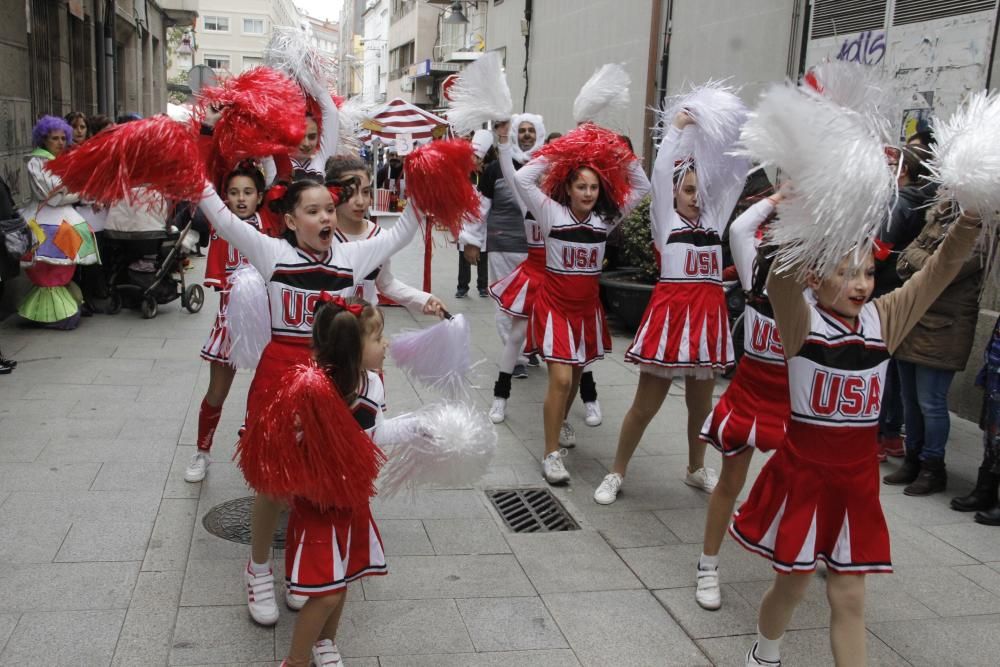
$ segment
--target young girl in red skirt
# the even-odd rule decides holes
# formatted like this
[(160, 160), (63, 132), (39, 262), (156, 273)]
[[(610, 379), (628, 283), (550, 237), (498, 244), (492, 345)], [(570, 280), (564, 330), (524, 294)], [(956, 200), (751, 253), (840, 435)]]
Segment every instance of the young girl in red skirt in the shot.
[[(210, 455), (214, 434), (220, 420), (224, 403), (229, 393), (236, 371), (229, 359), (231, 340), (226, 314), (229, 297), (229, 279), (234, 270), (249, 263), (241, 254), (213, 232), (206, 261), (205, 284), (219, 291), (219, 309), (210, 334), (201, 351), (201, 357), (210, 363), (209, 385), (200, 407), (198, 420), (197, 451), (192, 457), (184, 474), (186, 482), (200, 482), (205, 478), (211, 459)], [(223, 183), (223, 190), (228, 208), (235, 215), (255, 229), (261, 230), (262, 226), (257, 210), (261, 203), (265, 187), (263, 173), (250, 162), (240, 165), (226, 176)]]
[[(954, 225), (938, 252), (902, 287), (869, 302), (874, 285), (874, 260), (870, 253), (859, 262), (848, 256), (833, 274), (822, 278), (811, 274), (804, 284), (795, 278), (795, 269), (779, 272), (773, 267), (766, 285), (788, 364), (791, 411), (787, 436), (758, 477), (745, 503), (738, 510), (729, 531), (743, 546), (769, 559), (778, 574), (760, 605), (757, 639), (747, 654), (747, 665), (779, 665), (781, 639), (794, 611), (806, 591), (818, 559), (828, 564), (827, 593), (831, 608), (831, 641), (836, 665), (866, 665), (864, 613), (865, 574), (892, 572), (888, 531), (879, 501), (879, 474), (877, 458), (877, 430), (886, 368), (890, 355), (961, 268), (979, 236), (979, 217), (966, 213)], [(811, 287), (817, 303), (808, 303), (802, 289)]]
[(549, 385), (544, 404), (545, 453), (542, 462), (543, 477), (552, 485), (570, 481), (559, 449), (561, 428), (585, 367), (611, 350), (611, 341), (599, 295), (598, 281), (603, 267), (603, 257), (608, 233), (630, 212), (647, 193), (650, 185), (635, 156), (616, 134), (586, 123), (541, 149), (533, 160), (518, 171), (513, 183), (534, 218), (545, 243), (545, 278), (537, 288), (529, 328), (529, 350), (541, 354), (548, 366)]
[(722, 606), (718, 571), (719, 553), (738, 495), (744, 486), (752, 454), (756, 450), (767, 452), (776, 449), (784, 440), (789, 414), (788, 379), (783, 350), (764, 285), (770, 266), (767, 247), (758, 247), (763, 230), (784, 195), (780, 192), (753, 205), (730, 225), (729, 234), (731, 252), (742, 287), (748, 295), (743, 318), (744, 354), (730, 384), (703, 425), (700, 438), (716, 448), (723, 456), (719, 482), (710, 496), (704, 532), (703, 547), (697, 570), (696, 600), (701, 607), (714, 611)]
[[(248, 393), (246, 423), (251, 428), (280, 385), (283, 374), (292, 366), (309, 360), (313, 323), (321, 292), (352, 294), (357, 284), (411, 240), (418, 226), (418, 215), (414, 207), (408, 207), (393, 228), (368, 240), (342, 244), (335, 243), (336, 203), (329, 189), (321, 184), (306, 180), (292, 183), (274, 203), (287, 229), (285, 238), (272, 238), (248, 225), (228, 210), (209, 185), (199, 205), (218, 235), (244, 256), (258, 271), (266, 282), (270, 305), (272, 338), (262, 355)], [(272, 626), (278, 618), (270, 556), (273, 535), (283, 506), (281, 502), (259, 493), (255, 499), (251, 525), (252, 551), (246, 572), (249, 611), (255, 622)], [(266, 467), (268, 463), (266, 452), (250, 452), (242, 439), (238, 449), (239, 462), (249, 480), (254, 474), (247, 470), (249, 460)]]
[[(525, 217), (525, 232), (528, 251), (527, 258), (510, 273), (491, 284), (488, 290), (500, 310), (511, 318), (510, 332), (500, 357), (498, 378), (494, 385), (494, 399), (489, 414), (492, 423), (501, 423), (505, 420), (507, 403), (510, 396), (513, 373), (519, 357), (523, 355), (527, 338), (529, 321), (538, 289), (546, 274), (546, 257), (545, 240), (537, 223), (522, 201), (516, 190), (512, 192)], [(510, 184), (516, 179), (509, 120), (495, 124), (499, 146), (498, 159), (503, 176)], [(587, 426), (598, 426), (602, 420), (592, 372), (586, 369), (581, 376), (580, 394), (583, 398)], [(576, 441), (573, 429), (565, 418), (560, 431), (560, 446), (573, 447)]]
[[(308, 498), (298, 497), (291, 501), (285, 549), (286, 589), (307, 599), (297, 616), (289, 654), (283, 664), (289, 667), (308, 666), (311, 660), (318, 667), (342, 665), (336, 634), (346, 598), (347, 583), (364, 577), (388, 574), (383, 545), (369, 507), (321, 507)], [(387, 344), (383, 336), (384, 319), (378, 309), (358, 299), (335, 297), (317, 307), (313, 332), (313, 352), (317, 365), (324, 370), (350, 408), (358, 426), (372, 437), (383, 420), (385, 390), (378, 374), (384, 361)], [(329, 419), (329, 413), (324, 410), (318, 419)], [(292, 399), (288, 408), (299, 403)]]
[(654, 246), (659, 258), (660, 277), (635, 337), (625, 356), (627, 361), (639, 364), (640, 375), (633, 403), (623, 420), (613, 468), (594, 493), (594, 500), (601, 505), (615, 502), (623, 483), (627, 466), (648, 425), (659, 411), (675, 377), (684, 377), (688, 417), (688, 466), (685, 483), (710, 493), (717, 482), (716, 472), (704, 465), (705, 444), (700, 438), (700, 429), (711, 410), (715, 378), (733, 364), (733, 350), (730, 338), (727, 307), (722, 286), (721, 235), (731, 211), (717, 211), (715, 216), (703, 215), (699, 206), (696, 166), (686, 161), (676, 170), (677, 147), (684, 129), (696, 122), (686, 111), (679, 111), (662, 142), (653, 170), (653, 200), (650, 208)]

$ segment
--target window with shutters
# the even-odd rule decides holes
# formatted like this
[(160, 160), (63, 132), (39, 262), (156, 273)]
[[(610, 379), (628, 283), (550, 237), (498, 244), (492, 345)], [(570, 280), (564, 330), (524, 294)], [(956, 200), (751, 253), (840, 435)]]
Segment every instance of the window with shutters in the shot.
[(886, 23), (886, 15), (888, 0), (814, 0), (812, 9), (810, 39), (818, 39), (860, 32), (885, 29)]
[(903, 25), (938, 19), (994, 9), (996, 5), (996, 0), (896, 0), (894, 4), (892, 25)]

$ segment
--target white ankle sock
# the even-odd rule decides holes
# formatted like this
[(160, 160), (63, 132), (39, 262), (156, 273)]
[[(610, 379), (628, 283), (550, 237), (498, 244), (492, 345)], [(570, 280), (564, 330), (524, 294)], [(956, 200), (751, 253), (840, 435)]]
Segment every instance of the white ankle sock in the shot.
[(709, 570), (718, 569), (719, 561), (719, 555), (710, 556), (702, 553), (699, 559), (698, 569), (703, 570)]
[(251, 572), (256, 575), (261, 574), (266, 574), (271, 571), (271, 566), (269, 562), (263, 564), (259, 564), (255, 562), (251, 559), (249, 562), (249, 568)]
[(782, 635), (775, 639), (766, 639), (758, 627), (757, 636), (757, 648), (755, 652), (756, 656), (760, 659), (776, 663), (780, 661), (780, 646), (783, 636)]

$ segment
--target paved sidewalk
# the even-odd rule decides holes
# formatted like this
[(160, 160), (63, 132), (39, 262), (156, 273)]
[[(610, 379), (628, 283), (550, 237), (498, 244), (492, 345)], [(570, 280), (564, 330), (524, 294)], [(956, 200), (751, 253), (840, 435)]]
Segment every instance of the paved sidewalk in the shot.
[[(215, 296), (200, 315), (189, 315), (173, 302), (148, 322), (134, 312), (90, 318), (74, 333), (19, 329), (12, 318), (0, 325), (0, 346), (21, 363), (13, 375), (0, 377), (0, 582), (0, 665), (39, 666), (276, 665), (288, 647), (294, 614), (284, 609), (276, 629), (259, 628), (248, 619), (241, 576), (249, 548), (213, 537), (202, 527), (202, 516), (219, 503), (249, 494), (230, 458), (251, 375), (239, 373), (216, 437), (215, 460), (204, 484), (186, 484), (181, 474), (194, 448), (198, 408), (207, 384), (208, 368), (197, 356), (214, 316)], [(611, 464), (619, 426), (635, 389), (637, 374), (620, 360), (627, 340), (617, 335), (612, 356), (594, 368), (606, 421), (599, 428), (586, 428), (579, 404), (571, 416), (580, 442), (568, 459), (573, 485), (555, 492), (583, 529), (569, 533), (517, 535), (506, 530), (481, 490), (501, 486), (543, 486), (539, 471), (545, 369), (531, 369), (527, 380), (515, 380), (508, 421), (499, 427), (500, 446), (489, 476), (473, 488), (429, 490), (401, 500), (373, 504), (389, 557), (390, 575), (352, 585), (338, 643), (350, 667), (400, 666), (738, 665), (755, 631), (755, 609), (773, 574), (765, 562), (727, 540), (722, 555), (724, 608), (706, 613), (695, 605), (693, 586), (707, 497), (683, 484), (685, 414), (681, 392), (671, 396), (643, 439), (620, 501), (609, 507), (596, 506), (590, 495)], [(1000, 530), (983, 527), (946, 507), (951, 494), (967, 489), (980, 459), (979, 433), (974, 424), (955, 419), (948, 454), (950, 492), (922, 499), (906, 498), (895, 488), (883, 487), (897, 573), (869, 577), (867, 611), (870, 663), (878, 665), (997, 665), (1000, 657)], [(433, 273), (438, 295), (472, 320), (475, 350), (489, 361), (480, 366), (481, 404), (488, 406), (498, 350), (491, 300), (475, 297), (454, 301), (455, 249), (439, 245)], [(827, 635), (828, 611), (819, 579), (794, 617), (783, 655), (786, 666), (832, 664)], [(389, 412), (394, 415), (420, 404), (420, 396), (396, 370), (386, 369)], [(419, 285), (419, 245), (394, 262), (395, 273)], [(388, 330), (394, 332), (418, 322), (400, 309), (388, 309)]]

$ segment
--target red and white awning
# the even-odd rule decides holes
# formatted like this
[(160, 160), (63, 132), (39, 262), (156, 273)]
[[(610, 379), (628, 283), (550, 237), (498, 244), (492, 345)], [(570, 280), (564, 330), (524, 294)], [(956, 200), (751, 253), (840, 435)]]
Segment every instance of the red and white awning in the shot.
[(375, 111), (362, 125), (362, 131), (359, 135), (359, 139), (369, 145), (375, 137), (384, 143), (393, 143), (397, 136), (409, 134), (413, 137), (414, 142), (423, 143), (442, 136), (447, 132), (448, 124), (446, 120), (397, 97)]

